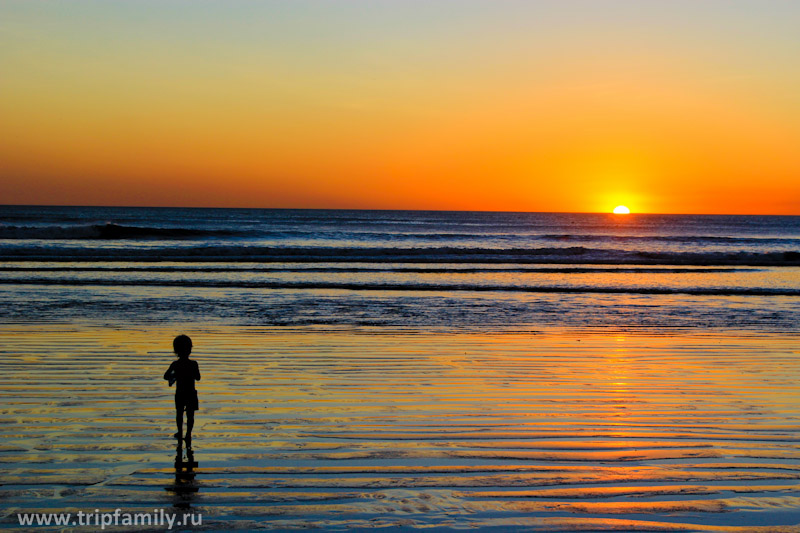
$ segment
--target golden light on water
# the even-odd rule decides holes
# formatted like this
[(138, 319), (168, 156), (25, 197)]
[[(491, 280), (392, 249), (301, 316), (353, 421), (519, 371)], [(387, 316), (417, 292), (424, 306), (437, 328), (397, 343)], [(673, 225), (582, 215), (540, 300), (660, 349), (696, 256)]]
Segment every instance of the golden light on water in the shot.
[(613, 213), (616, 214), (630, 214), (630, 209), (627, 207), (623, 205), (619, 205), (613, 209)]

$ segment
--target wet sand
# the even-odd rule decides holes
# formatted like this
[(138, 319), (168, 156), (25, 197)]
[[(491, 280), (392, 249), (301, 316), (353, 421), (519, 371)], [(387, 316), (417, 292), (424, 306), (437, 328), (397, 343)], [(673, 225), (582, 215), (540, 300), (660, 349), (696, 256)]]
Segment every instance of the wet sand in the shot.
[(172, 391), (160, 377), (173, 358), (169, 348), (176, 329), (6, 325), (0, 329), (0, 442), (2, 526), (15, 527), (19, 512), (168, 511), (203, 513), (203, 528), (222, 530), (237, 528), (485, 528), (551, 531), (800, 531), (800, 337), (718, 334), (667, 334), (553, 330), (504, 334), (432, 333), (248, 328), (193, 324), (182, 331), (193, 337), (202, 375), (194, 443), (197, 466), (195, 479), (176, 481)]

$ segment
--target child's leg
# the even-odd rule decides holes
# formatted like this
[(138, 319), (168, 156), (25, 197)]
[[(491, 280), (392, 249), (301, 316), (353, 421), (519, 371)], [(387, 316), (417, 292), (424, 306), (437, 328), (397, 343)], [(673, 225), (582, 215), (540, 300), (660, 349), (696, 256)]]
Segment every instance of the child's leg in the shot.
[(186, 412), (187, 425), (187, 429), (185, 437), (185, 441), (187, 448), (191, 448), (192, 435), (192, 431), (194, 422), (194, 410), (187, 407)]
[(181, 439), (182, 435), (183, 417), (183, 408), (176, 408), (176, 420), (177, 432), (175, 436), (177, 439)]

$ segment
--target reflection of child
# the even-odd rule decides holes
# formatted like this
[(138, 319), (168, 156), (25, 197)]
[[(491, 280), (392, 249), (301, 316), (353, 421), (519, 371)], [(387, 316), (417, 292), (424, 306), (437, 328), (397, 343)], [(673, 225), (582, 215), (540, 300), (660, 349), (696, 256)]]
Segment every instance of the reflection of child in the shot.
[(189, 359), (192, 349), (192, 341), (187, 335), (180, 335), (173, 340), (174, 353), (178, 356), (178, 360), (174, 361), (164, 375), (164, 379), (169, 381), (169, 385), (177, 383), (175, 395), (177, 433), (173, 436), (180, 441), (182, 437), (183, 413), (185, 409), (187, 426), (184, 440), (189, 448), (191, 447), (191, 437), (194, 421), (194, 411), (199, 409), (197, 394), (195, 387), (195, 381), (199, 381), (201, 378), (197, 362)]

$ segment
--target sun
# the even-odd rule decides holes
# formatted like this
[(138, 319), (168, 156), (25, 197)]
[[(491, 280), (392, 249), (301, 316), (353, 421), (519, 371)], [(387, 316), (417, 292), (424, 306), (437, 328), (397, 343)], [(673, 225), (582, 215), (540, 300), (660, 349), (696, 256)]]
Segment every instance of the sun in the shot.
[(613, 213), (616, 214), (630, 214), (630, 209), (627, 207), (623, 205), (619, 205), (613, 209)]

